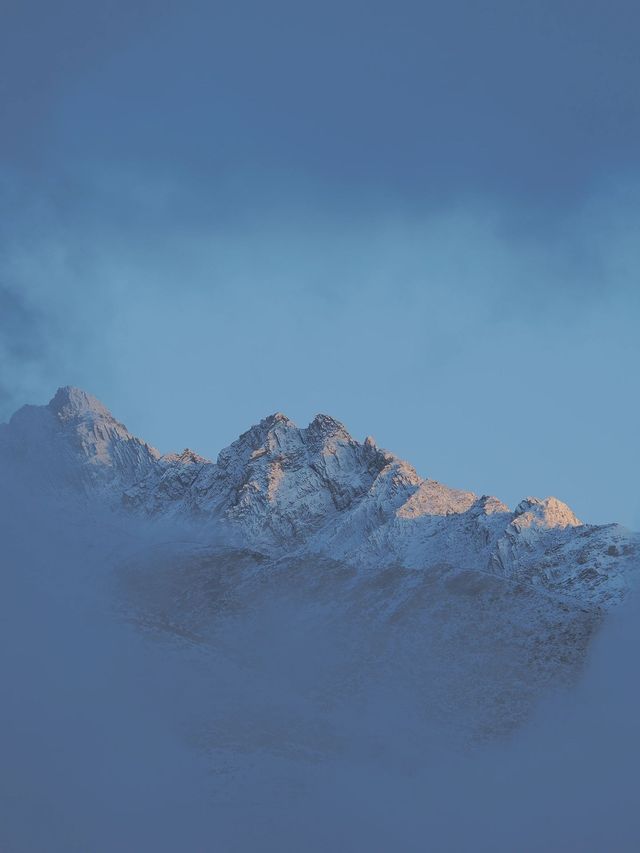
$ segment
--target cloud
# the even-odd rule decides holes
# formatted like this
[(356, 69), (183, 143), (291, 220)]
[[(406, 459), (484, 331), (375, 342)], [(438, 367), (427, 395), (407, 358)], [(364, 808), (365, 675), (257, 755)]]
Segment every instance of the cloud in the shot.
[(24, 390), (25, 381), (30, 374), (40, 371), (47, 357), (45, 320), (38, 308), (32, 304), (26, 296), (4, 284), (0, 284), (0, 366), (0, 414), (15, 403), (20, 391)]
[(6, 354), (15, 359), (23, 359), (28, 360), (41, 355), (43, 349), (41, 337), (39, 333), (41, 318), (37, 310), (26, 302), (20, 295), (5, 286), (0, 285), (0, 331)]
[[(300, 601), (292, 572), (280, 596), (267, 582), (245, 610), (224, 595), (223, 620), (206, 579), (206, 602), (201, 602), (191, 586), (167, 584), (163, 568), (175, 531), (165, 528), (149, 562), (156, 583), (140, 582), (138, 595), (150, 602), (160, 587), (162, 607), (172, 600), (160, 623), (180, 630), (172, 609), (209, 625), (217, 640), (211, 649), (158, 637), (118, 618), (110, 596), (114, 555), (119, 553), (135, 566), (155, 536), (137, 521), (132, 528), (106, 518), (98, 527), (61, 524), (62, 509), (34, 505), (21, 517), (12, 492), (0, 515), (7, 570), (1, 574), (0, 666), (7, 695), (0, 708), (3, 761), (0, 807), (3, 844), (14, 851), (225, 849), (238, 851), (347, 850), (386, 853), (391, 849), (507, 852), (637, 850), (640, 833), (637, 776), (640, 745), (637, 736), (640, 692), (635, 674), (640, 625), (635, 602), (608, 619), (579, 684), (548, 700), (528, 726), (513, 736), (461, 751), (452, 744), (449, 724), (465, 706), (465, 690), (445, 720), (427, 720), (412, 665), (401, 678), (406, 663), (399, 640), (387, 646), (369, 618), (337, 624), (330, 592)], [(366, 660), (374, 648), (399, 666), (380, 666), (378, 654), (373, 657), (373, 677), (345, 669), (360, 636)], [(436, 673), (451, 662), (426, 642), (423, 656), (438, 654)]]

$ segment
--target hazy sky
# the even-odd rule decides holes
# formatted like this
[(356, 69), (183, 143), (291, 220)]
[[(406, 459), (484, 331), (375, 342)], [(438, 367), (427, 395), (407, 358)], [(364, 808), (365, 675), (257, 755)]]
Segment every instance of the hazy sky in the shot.
[(164, 450), (191, 446), (212, 457), (253, 422), (279, 409), (303, 425), (319, 410), (337, 416), (360, 438), (367, 434), (413, 462), (422, 474), (514, 502), (527, 494), (557, 494), (588, 521), (618, 520), (640, 529), (637, 372), (640, 307), (640, 10), (636, 2), (351, 2), (57, 2), (4, 2), (0, 48), (0, 417), (26, 402), (46, 402), (60, 384), (77, 384), (98, 395), (131, 429)]

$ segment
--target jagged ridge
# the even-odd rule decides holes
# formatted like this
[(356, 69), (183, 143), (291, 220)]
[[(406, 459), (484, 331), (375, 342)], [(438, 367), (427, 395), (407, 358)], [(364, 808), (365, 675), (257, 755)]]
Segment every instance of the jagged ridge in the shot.
[(636, 538), (617, 526), (583, 526), (570, 509), (556, 498), (526, 498), (512, 511), (496, 498), (455, 489), (419, 476), (411, 465), (377, 446), (372, 438), (358, 443), (340, 422), (321, 413), (304, 429), (279, 412), (248, 429), (213, 462), (186, 448), (181, 454), (164, 454), (132, 435), (96, 398), (74, 387), (60, 388), (47, 406), (24, 406), (0, 431), (0, 449), (6, 466), (27, 474), (39, 488), (61, 486), (146, 516), (177, 516), (218, 534), (221, 524), (245, 545), (271, 555), (313, 553), (363, 568), (396, 564), (419, 569), (442, 565), (487, 572), (600, 604), (619, 599), (626, 589), (628, 569), (635, 567)]

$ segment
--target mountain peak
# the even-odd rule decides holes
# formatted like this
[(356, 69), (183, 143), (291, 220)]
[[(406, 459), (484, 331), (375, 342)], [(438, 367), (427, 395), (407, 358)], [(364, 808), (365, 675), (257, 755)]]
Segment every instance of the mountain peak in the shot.
[(290, 418), (289, 418), (283, 413), (278, 411), (268, 416), (261, 421), (261, 425), (264, 425), (268, 427), (274, 426), (279, 423), (283, 423), (287, 425), (294, 425)]
[(307, 428), (308, 431), (325, 435), (343, 434), (347, 437), (350, 437), (346, 427), (341, 422), (326, 414), (318, 413)]
[(54, 396), (48, 404), (49, 409), (63, 420), (80, 417), (93, 416), (111, 417), (110, 411), (95, 397), (76, 387), (70, 386), (64, 386), (59, 388)]
[(554, 497), (548, 497), (544, 499), (533, 497), (527, 497), (520, 502), (514, 512), (514, 526), (520, 530), (528, 528), (560, 528), (580, 526), (582, 523), (573, 512), (568, 505)]

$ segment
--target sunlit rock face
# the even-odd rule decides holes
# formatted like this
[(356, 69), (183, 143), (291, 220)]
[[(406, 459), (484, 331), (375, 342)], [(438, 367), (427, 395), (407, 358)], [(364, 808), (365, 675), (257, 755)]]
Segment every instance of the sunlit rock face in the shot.
[(519, 503), (514, 512), (513, 527), (522, 533), (525, 529), (544, 529), (574, 527), (580, 526), (581, 522), (566, 504), (553, 497), (549, 497), (543, 500), (533, 497), (528, 497)]
[(311, 555), (340, 561), (363, 571), (399, 565), (420, 572), (447, 565), (466, 571), (488, 572), (509, 582), (520, 581), (558, 596), (597, 606), (620, 600), (629, 586), (636, 560), (636, 538), (618, 526), (583, 525), (566, 504), (554, 498), (525, 498), (513, 512), (497, 498), (475, 494), (420, 477), (410, 464), (379, 448), (371, 437), (358, 443), (340, 422), (322, 413), (303, 429), (281, 413), (272, 414), (245, 432), (212, 462), (191, 450), (163, 455), (130, 432), (96, 399), (77, 388), (61, 388), (46, 407), (24, 406), (0, 431), (0, 451), (6, 471), (29, 482), (32, 489), (55, 492), (59, 501), (81, 500), (139, 518), (180, 519), (196, 529), (201, 541), (228, 536), (229, 542), (274, 557)]

